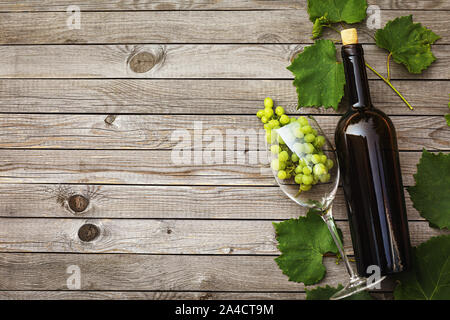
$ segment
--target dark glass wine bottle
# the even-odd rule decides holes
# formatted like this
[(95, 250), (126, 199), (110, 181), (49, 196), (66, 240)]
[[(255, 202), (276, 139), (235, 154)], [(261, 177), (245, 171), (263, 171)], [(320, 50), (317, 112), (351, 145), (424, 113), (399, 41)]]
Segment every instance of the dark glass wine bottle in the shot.
[(346, 78), (346, 94), (348, 98), (349, 108), (338, 123), (335, 134), (336, 148), (340, 165), (353, 245), (358, 273), (363, 276), (367, 276), (373, 273), (372, 269), (367, 268), (372, 265), (379, 266), (382, 275), (397, 273), (408, 269), (410, 262), (410, 243), (406, 210), (395, 127), (387, 115), (373, 106), (371, 101), (362, 45), (356, 43), (342, 45), (342, 55)]

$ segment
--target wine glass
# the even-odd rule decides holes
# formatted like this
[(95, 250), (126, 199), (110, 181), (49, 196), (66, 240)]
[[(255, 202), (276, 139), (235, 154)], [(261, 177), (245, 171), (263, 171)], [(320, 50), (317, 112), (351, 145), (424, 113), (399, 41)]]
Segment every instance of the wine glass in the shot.
[[(355, 273), (345, 253), (344, 248), (332, 215), (332, 204), (338, 188), (340, 172), (335, 151), (332, 145), (326, 137), (316, 120), (312, 116), (291, 120), (291, 123), (280, 128), (273, 129), (268, 143), (271, 165), (275, 178), (281, 189), (287, 196), (301, 206), (313, 209), (318, 212), (327, 226), (343, 260), (350, 277), (349, 283), (341, 290), (332, 296), (332, 300), (342, 299), (374, 286), (384, 280), (385, 276), (369, 283), (367, 278), (361, 277)], [(283, 169), (279, 158), (281, 150), (288, 151), (291, 158), (294, 153), (298, 158), (298, 163), (310, 168), (302, 172), (302, 168), (298, 173), (293, 167)], [(301, 130), (303, 125), (309, 125), (312, 134), (317, 137), (322, 136), (321, 143), (309, 143), (307, 136)], [(309, 173), (314, 170), (313, 175), (320, 174), (320, 181), (315, 178), (312, 182), (301, 186), (303, 173)], [(315, 164), (319, 158), (313, 158), (314, 154), (321, 156), (325, 155), (327, 160), (321, 162), (325, 164), (326, 171), (319, 172), (324, 169), (321, 165), (317, 166), (317, 172)], [(300, 175), (300, 186), (294, 179), (296, 173)], [(302, 125), (300, 119), (304, 121)]]

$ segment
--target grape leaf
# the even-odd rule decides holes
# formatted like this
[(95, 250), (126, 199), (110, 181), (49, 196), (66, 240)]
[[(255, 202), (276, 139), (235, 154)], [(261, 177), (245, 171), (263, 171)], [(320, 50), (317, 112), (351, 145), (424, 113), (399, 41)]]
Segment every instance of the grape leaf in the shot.
[(444, 235), (442, 236), (434, 237), (424, 243), (413, 249), (413, 268), (407, 272), (399, 274), (396, 278), (399, 283), (394, 290), (394, 298), (397, 300), (450, 300), (450, 235)]
[(380, 29), (375, 33), (376, 45), (387, 50), (392, 54), (392, 56), (395, 62), (405, 65), (410, 73), (420, 73), (435, 61), (436, 59), (431, 50), (431, 45), (441, 37), (430, 30), (424, 27), (419, 23), (413, 23), (412, 15), (397, 18), (388, 22), (383, 29)]
[(297, 87), (298, 101), (298, 108), (303, 107), (324, 106), (325, 108), (332, 107), (337, 111), (338, 105), (344, 94), (345, 77), (344, 70), (342, 63), (337, 61), (336, 56), (336, 48), (334, 44), (331, 40), (317, 40), (314, 44), (305, 48), (292, 63), (287, 69), (291, 71), (295, 77), (293, 84)]
[(428, 220), (434, 226), (441, 228), (450, 228), (450, 154), (442, 154), (444, 153), (435, 154), (431, 153), (424, 149), (421, 158), (417, 167), (417, 172), (414, 176), (416, 185), (407, 188), (414, 206), (419, 212), (421, 216)]
[(367, 0), (308, 0), (308, 6), (307, 10), (311, 21), (314, 22), (318, 19), (326, 16), (329, 22), (334, 23), (341, 22), (345, 22), (350, 24), (360, 22), (366, 18)]
[[(311, 290), (306, 289), (306, 300), (330, 300), (331, 296), (343, 288), (343, 287), (340, 283), (337, 288), (327, 285), (324, 287), (317, 287)], [(362, 291), (349, 297), (342, 299), (345, 300), (375, 300), (367, 291)]]
[(316, 212), (309, 210), (306, 217), (301, 217), (298, 219), (292, 219), (284, 221), (280, 223), (274, 223), (278, 245), (281, 255), (275, 259), (278, 265), (284, 274), (288, 276), (290, 281), (302, 282), (306, 285), (311, 285), (317, 283), (325, 276), (326, 268), (322, 263), (323, 255), (330, 252), (336, 254), (338, 250), (326, 225), (321, 218)]

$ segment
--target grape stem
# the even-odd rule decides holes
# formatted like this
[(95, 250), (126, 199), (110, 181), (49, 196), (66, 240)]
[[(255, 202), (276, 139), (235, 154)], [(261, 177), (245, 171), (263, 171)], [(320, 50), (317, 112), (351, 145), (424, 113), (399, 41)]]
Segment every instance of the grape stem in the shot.
[(390, 81), (389, 76), (389, 67), (388, 70), (388, 79), (385, 78), (373, 68), (369, 65), (370, 64), (365, 63), (367, 67), (368, 68), (380, 78), (397, 94), (411, 110), (415, 110), (414, 109), (410, 104), (403, 96), (392, 84)]
[(328, 25), (324, 25), (324, 26), (329, 28), (333, 30), (339, 34), (340, 34), (340, 31), (334, 27), (330, 24), (326, 24)]
[(389, 54), (387, 58), (387, 80), (390, 81), (390, 58), (392, 54), (393, 53), (389, 53)]

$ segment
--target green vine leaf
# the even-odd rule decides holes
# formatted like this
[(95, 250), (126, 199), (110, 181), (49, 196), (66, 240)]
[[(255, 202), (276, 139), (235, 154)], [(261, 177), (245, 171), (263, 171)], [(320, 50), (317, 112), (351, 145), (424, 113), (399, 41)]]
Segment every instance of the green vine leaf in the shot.
[(332, 253), (337, 254), (338, 250), (326, 225), (318, 214), (312, 210), (309, 210), (306, 217), (301, 217), (298, 219), (292, 219), (278, 223), (274, 223), (278, 245), (281, 255), (275, 259), (278, 265), (284, 274), (288, 276), (290, 281), (302, 282), (306, 285), (312, 285), (322, 280), (326, 273), (326, 269), (322, 262), (323, 255), (327, 253)]
[(287, 69), (291, 71), (295, 77), (293, 84), (297, 87), (298, 101), (298, 108), (303, 107), (318, 107), (322, 106), (326, 108), (333, 107), (336, 111), (344, 93), (345, 78), (344, 69), (342, 63), (337, 61), (336, 56), (336, 48), (334, 44), (331, 40), (317, 40), (314, 44), (305, 48), (292, 63)]
[(442, 229), (450, 227), (450, 154), (442, 154), (444, 153), (435, 154), (431, 153), (424, 149), (421, 158), (417, 167), (417, 172), (414, 176), (416, 185), (407, 188), (414, 206), (419, 211), (420, 215), (426, 219), (434, 226)]
[(431, 45), (440, 37), (430, 30), (424, 27), (419, 23), (413, 23), (412, 15), (397, 18), (388, 22), (384, 28), (377, 31), (375, 37), (377, 46), (388, 50), (392, 55), (395, 62), (405, 65), (410, 73), (420, 73), (431, 65), (436, 59), (431, 50)]
[(394, 290), (394, 298), (397, 300), (450, 300), (450, 235), (445, 235), (432, 238), (426, 242), (413, 249), (413, 268), (408, 272), (399, 274), (396, 278), (399, 283)]
[(314, 22), (318, 19), (326, 17), (329, 22), (334, 23), (341, 22), (345, 22), (351, 24), (359, 22), (366, 18), (367, 2), (366, 0), (308, 0), (308, 6), (307, 10), (311, 21)]
[[(334, 294), (344, 288), (343, 287), (342, 284), (339, 284), (338, 287), (332, 287), (328, 285), (324, 287), (317, 287), (311, 290), (306, 289), (306, 300), (329, 300), (333, 294)], [(362, 291), (349, 297), (342, 299), (345, 300), (375, 300), (367, 291)]]

